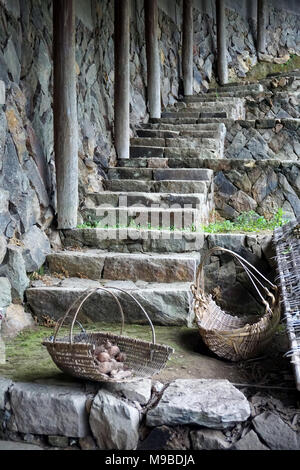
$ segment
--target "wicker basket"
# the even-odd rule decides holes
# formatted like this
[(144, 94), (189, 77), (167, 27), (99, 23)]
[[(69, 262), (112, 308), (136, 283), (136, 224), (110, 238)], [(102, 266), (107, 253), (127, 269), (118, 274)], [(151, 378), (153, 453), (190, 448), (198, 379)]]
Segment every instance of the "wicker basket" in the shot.
[[(207, 252), (198, 268), (196, 279), (196, 283), (191, 286), (194, 297), (194, 308), (196, 321), (201, 337), (210, 350), (219, 356), (234, 361), (245, 360), (256, 356), (260, 354), (271, 340), (275, 332), (280, 320), (280, 312), (277, 288), (254, 267), (247, 261), (239, 255), (227, 249), (216, 246)], [(265, 307), (265, 312), (258, 322), (250, 324), (244, 319), (240, 317), (227, 314), (216, 304), (211, 295), (206, 294), (204, 290), (204, 274), (203, 269), (205, 260), (215, 251), (222, 251), (230, 254), (239, 262), (246, 272), (257, 292), (261, 301)], [(263, 280), (274, 291), (274, 295), (263, 283)]]
[[(64, 372), (73, 376), (89, 380), (100, 382), (127, 382), (147, 377), (151, 377), (161, 371), (165, 366), (170, 356), (174, 351), (171, 347), (163, 345), (156, 344), (155, 331), (152, 323), (146, 311), (136, 299), (130, 294), (124, 290), (113, 287), (108, 287), (122, 292), (130, 297), (139, 307), (146, 317), (150, 325), (152, 333), (152, 342), (122, 336), (124, 325), (124, 315), (122, 307), (117, 296), (109, 290), (100, 286), (98, 288), (84, 292), (84, 295), (75, 301), (68, 310), (63, 318), (59, 320), (53, 336), (42, 343), (47, 349), (55, 364)], [(83, 329), (83, 332), (73, 337), (73, 330), (79, 311), (86, 300), (92, 295), (99, 290), (105, 291), (114, 298), (118, 307), (122, 321), (121, 330), (120, 335), (104, 332), (96, 332), (86, 333)], [(132, 376), (122, 379), (111, 378), (105, 374), (101, 374), (97, 368), (97, 361), (94, 357), (93, 353), (96, 347), (102, 344), (105, 340), (109, 340), (118, 346), (122, 352), (126, 354), (126, 359), (124, 363), (131, 372), (132, 370)], [(80, 303), (74, 315), (70, 328), (69, 336), (57, 339), (58, 333), (66, 319), (78, 303)]]

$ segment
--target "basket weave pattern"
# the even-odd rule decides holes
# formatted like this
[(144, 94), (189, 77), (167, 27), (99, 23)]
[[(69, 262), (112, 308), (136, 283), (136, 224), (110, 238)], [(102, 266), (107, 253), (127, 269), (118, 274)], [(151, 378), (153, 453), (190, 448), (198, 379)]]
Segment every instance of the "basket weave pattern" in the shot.
[[(81, 333), (73, 337), (73, 327), (80, 308), (88, 297), (98, 290), (104, 290), (115, 297), (108, 289), (100, 288), (90, 290), (82, 301), (74, 316), (70, 331), (70, 335), (56, 340), (58, 332), (66, 318), (72, 310), (74, 303), (69, 309), (65, 316), (60, 322), (55, 332), (53, 339), (44, 341), (43, 344), (47, 349), (55, 364), (64, 372), (70, 375), (88, 380), (103, 382), (123, 382), (134, 381), (140, 378), (151, 377), (161, 371), (165, 366), (169, 358), (173, 351), (172, 347), (156, 344), (155, 337), (154, 328), (150, 319), (142, 307), (134, 297), (127, 293), (140, 307), (145, 314), (150, 324), (152, 331), (152, 342), (143, 341), (138, 339), (127, 337), (122, 335), (124, 323), (124, 315), (121, 305), (118, 303), (122, 319), (121, 335), (104, 332)], [(123, 364), (133, 373), (131, 377), (123, 379), (115, 379), (99, 372), (94, 356), (94, 349), (104, 343), (106, 339), (119, 347), (120, 351), (126, 354), (126, 359)], [(121, 289), (112, 288), (116, 290)]]
[[(194, 296), (194, 306), (195, 318), (201, 337), (210, 350), (219, 356), (234, 361), (245, 360), (256, 356), (260, 354), (270, 342), (277, 328), (280, 318), (280, 311), (277, 297), (277, 288), (268, 280), (254, 267), (240, 256), (229, 250), (219, 247), (215, 247), (210, 250), (198, 268), (196, 282), (191, 288)], [(223, 251), (229, 253), (236, 258), (245, 269), (248, 275), (256, 287), (260, 285), (267, 297), (271, 299), (271, 304), (260, 295), (261, 300), (265, 307), (265, 313), (258, 322), (251, 324), (241, 317), (233, 316), (225, 312), (216, 304), (211, 295), (206, 294), (204, 290), (204, 271), (203, 269), (205, 258), (215, 251)], [(261, 283), (258, 279), (257, 275), (264, 279), (275, 292), (275, 296), (265, 287)]]

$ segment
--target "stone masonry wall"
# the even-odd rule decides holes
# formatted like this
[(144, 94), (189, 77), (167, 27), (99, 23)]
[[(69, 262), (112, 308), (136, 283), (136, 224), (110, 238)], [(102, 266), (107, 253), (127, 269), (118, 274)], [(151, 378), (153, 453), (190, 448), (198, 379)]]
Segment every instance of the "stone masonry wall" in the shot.
[(285, 217), (292, 219), (300, 216), (300, 200), (299, 187), (300, 167), (299, 162), (272, 160), (247, 161), (230, 159), (225, 160), (203, 160), (201, 163), (204, 168), (209, 168), (214, 171), (215, 197), (215, 206), (218, 213), (226, 219), (234, 220), (241, 212), (247, 212), (253, 210), (267, 218), (271, 218), (276, 213), (279, 208), (283, 209)]
[[(234, 81), (246, 77), (248, 72), (257, 64), (256, 41), (256, 21), (251, 18), (247, 18), (240, 16), (239, 12), (232, 9), (226, 9), (227, 28), (228, 40), (228, 49), (227, 56), (229, 71), (229, 80)], [(195, 65), (194, 92), (197, 93), (202, 90), (206, 91), (209, 87), (209, 82), (216, 77), (216, 30), (215, 13), (213, 10), (210, 15), (195, 8), (194, 13), (194, 61)], [(267, 60), (272, 62), (274, 58), (285, 57), (285, 61), (289, 59), (289, 54), (300, 54), (300, 41), (299, 20), (298, 16), (289, 12), (272, 7), (272, 2), (268, 2), (269, 14), (267, 19), (266, 48)]]
[(227, 130), (225, 144), (225, 157), (235, 159), (256, 160), (273, 159), (295, 161), (300, 160), (300, 120), (280, 119), (263, 119), (265, 120), (247, 121), (233, 121), (225, 123)]

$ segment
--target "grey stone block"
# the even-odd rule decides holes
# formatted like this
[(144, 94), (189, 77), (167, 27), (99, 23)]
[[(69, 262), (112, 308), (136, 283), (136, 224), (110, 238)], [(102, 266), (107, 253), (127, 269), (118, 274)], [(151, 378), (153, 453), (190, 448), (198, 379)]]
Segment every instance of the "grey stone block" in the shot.
[(86, 409), (86, 405), (87, 395), (82, 392), (66, 387), (49, 386), (25, 383), (16, 383), (11, 390), (11, 405), (17, 428), (19, 432), (46, 435), (56, 435), (72, 437), (84, 437), (90, 434)]
[(137, 446), (139, 437), (140, 413), (133, 405), (127, 403), (121, 399), (116, 397), (109, 392), (100, 390), (93, 402), (90, 414), (90, 424), (93, 434), (98, 446), (102, 450), (135, 450)]
[(147, 413), (146, 422), (148, 426), (153, 426), (168, 425), (172, 426), (179, 425), (189, 425), (193, 424), (209, 428), (220, 429), (231, 426), (238, 422), (242, 422), (248, 419), (250, 415), (250, 406), (245, 396), (226, 380), (183, 380), (179, 379), (171, 383), (164, 393), (157, 406), (153, 408)]

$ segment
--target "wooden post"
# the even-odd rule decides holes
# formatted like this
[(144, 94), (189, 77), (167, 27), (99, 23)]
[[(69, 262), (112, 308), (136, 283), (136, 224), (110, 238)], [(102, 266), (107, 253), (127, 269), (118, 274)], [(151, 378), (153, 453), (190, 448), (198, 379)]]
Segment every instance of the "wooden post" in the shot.
[(150, 118), (161, 118), (161, 107), (160, 84), (160, 61), (158, 43), (158, 4), (157, 0), (144, 0), (145, 20), (146, 53), (147, 57), (147, 88), (149, 108)]
[(130, 0), (115, 0), (115, 76), (114, 105), (115, 127), (114, 133), (116, 153), (119, 159), (125, 159), (129, 158), (130, 154), (129, 148), (130, 140), (129, 132), (130, 128), (130, 111), (129, 107), (130, 85), (130, 72), (129, 65), (130, 43)]
[(182, 59), (183, 77), (184, 95), (187, 96), (193, 95), (193, 0), (183, 0), (183, 36)]
[(257, 52), (260, 53), (265, 53), (266, 49), (266, 1), (264, 0), (257, 0)]
[(77, 110), (76, 83), (75, 58), (75, 21), (74, 0), (53, 0), (53, 47), (54, 69), (54, 96), (53, 100), (54, 114), (54, 145), (56, 172), (58, 229), (69, 229), (77, 227), (78, 193), (78, 133)]
[(220, 84), (223, 85), (228, 82), (228, 73), (226, 51), (227, 53), (226, 40), (226, 28), (225, 5), (225, 0), (216, 0), (216, 9), (217, 31), (217, 51), (218, 75)]

